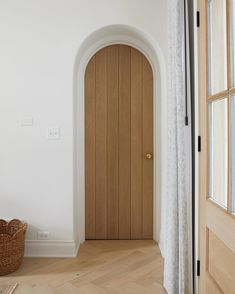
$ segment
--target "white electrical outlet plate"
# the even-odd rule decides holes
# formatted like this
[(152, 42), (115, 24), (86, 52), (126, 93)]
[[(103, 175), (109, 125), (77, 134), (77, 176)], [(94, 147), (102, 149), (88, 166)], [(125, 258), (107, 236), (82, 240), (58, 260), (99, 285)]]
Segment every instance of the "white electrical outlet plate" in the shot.
[(50, 233), (46, 231), (38, 231), (37, 237), (38, 235), (38, 240), (47, 240), (49, 237)]
[(60, 138), (60, 128), (58, 127), (48, 127), (47, 130), (47, 139), (50, 140), (59, 140)]

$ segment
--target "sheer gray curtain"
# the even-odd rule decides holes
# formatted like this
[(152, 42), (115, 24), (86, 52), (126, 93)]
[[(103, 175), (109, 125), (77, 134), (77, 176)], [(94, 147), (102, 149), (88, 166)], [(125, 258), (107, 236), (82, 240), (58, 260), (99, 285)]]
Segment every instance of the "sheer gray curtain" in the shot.
[[(191, 188), (191, 138), (190, 95), (189, 62), (187, 62), (189, 58), (188, 38), (187, 37), (188, 32), (187, 15), (187, 3), (183, 0), (168, 0), (168, 85), (168, 138), (167, 161), (167, 192), (165, 204), (166, 214), (165, 218), (164, 247), (164, 256), (165, 260), (164, 273), (164, 286), (169, 294), (188, 294), (192, 293), (192, 282), (191, 229), (191, 201), (192, 197)], [(185, 119), (186, 113), (188, 116), (188, 125), (185, 124)]]

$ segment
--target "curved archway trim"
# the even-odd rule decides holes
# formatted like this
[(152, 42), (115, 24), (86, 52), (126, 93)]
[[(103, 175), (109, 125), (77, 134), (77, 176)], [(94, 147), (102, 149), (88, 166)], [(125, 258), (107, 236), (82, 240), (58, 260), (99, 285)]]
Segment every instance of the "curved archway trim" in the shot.
[(164, 58), (160, 48), (155, 40), (148, 34), (137, 28), (125, 25), (117, 24), (101, 28), (90, 34), (83, 42), (78, 51), (75, 62), (74, 69), (74, 138), (74, 237), (78, 245), (85, 241), (85, 153), (84, 144), (85, 140), (84, 111), (84, 78), (86, 67), (91, 57), (99, 50), (109, 45), (118, 44), (124, 44), (135, 48), (142, 52), (149, 61), (152, 67), (154, 83), (153, 95), (154, 109), (154, 193), (153, 197), (154, 201), (154, 205), (153, 209), (154, 213), (153, 236), (155, 241), (159, 242), (161, 219), (163, 219), (162, 213), (163, 199), (165, 183), (165, 167), (167, 138), (166, 137), (167, 111), (166, 92), (166, 72)]

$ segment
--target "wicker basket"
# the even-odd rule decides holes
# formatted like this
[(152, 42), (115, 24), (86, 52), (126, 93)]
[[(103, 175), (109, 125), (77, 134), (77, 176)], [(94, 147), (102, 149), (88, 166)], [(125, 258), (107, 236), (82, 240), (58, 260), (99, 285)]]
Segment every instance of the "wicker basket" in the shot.
[(24, 245), (26, 229), (27, 229), (27, 224), (20, 221), (21, 220), (14, 219), (9, 222), (4, 220), (0, 219), (0, 275), (6, 275), (13, 272), (18, 269), (21, 264), (24, 253)]

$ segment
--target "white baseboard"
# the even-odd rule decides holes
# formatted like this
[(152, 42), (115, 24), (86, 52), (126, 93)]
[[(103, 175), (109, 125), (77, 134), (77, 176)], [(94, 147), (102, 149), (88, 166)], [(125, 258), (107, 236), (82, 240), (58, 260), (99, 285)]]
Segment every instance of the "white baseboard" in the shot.
[(26, 240), (25, 243), (25, 257), (40, 257), (57, 258), (55, 257), (62, 258), (68, 258), (68, 257), (72, 258), (77, 256), (78, 251), (79, 247), (79, 243), (78, 241), (70, 240)]

